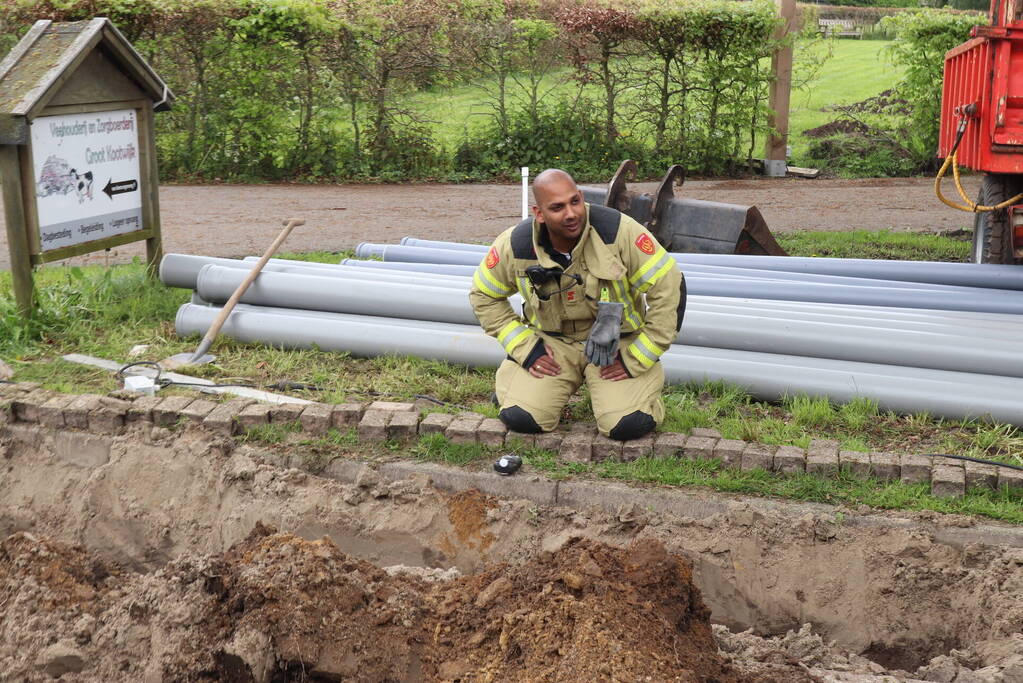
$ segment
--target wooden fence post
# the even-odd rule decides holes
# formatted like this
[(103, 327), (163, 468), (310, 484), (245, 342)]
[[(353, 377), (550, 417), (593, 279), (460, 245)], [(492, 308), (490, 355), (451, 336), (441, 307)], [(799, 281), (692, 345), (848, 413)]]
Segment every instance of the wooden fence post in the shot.
[[(765, 174), (769, 176), (784, 176), (786, 172), (790, 99), (793, 59), (793, 48), (791, 44), (786, 44), (775, 51), (772, 57), (772, 65), (773, 79), (770, 90), (769, 105), (771, 112), (767, 123), (777, 132), (768, 137), (765, 152)], [(796, 13), (796, 0), (775, 0), (782, 22), (775, 35), (776, 40), (784, 40), (792, 30)]]

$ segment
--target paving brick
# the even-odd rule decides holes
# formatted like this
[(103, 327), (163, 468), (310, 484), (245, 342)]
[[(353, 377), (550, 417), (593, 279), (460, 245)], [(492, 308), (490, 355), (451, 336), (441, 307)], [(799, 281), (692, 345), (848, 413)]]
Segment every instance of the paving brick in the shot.
[(299, 419), (304, 432), (314, 435), (321, 435), (326, 434), (332, 425), (332, 416), (333, 406), (319, 403), (305, 405)]
[(364, 404), (360, 403), (347, 403), (334, 405), (332, 412), (332, 426), (338, 428), (344, 428), (358, 425), (362, 418), (365, 408)]
[(139, 421), (152, 422), (153, 418), (152, 413), (153, 408), (159, 405), (163, 398), (155, 395), (153, 396), (143, 396), (134, 400), (126, 415), (126, 422), (135, 422)]
[(716, 439), (721, 439), (722, 437), (721, 433), (716, 429), (710, 428), (702, 428), (698, 427), (690, 429), (689, 435), (693, 437), (709, 438)]
[(536, 435), (536, 446), (537, 448), (557, 453), (560, 451), (561, 445), (565, 435), (563, 432), (547, 432)]
[(800, 447), (786, 445), (778, 448), (774, 455), (774, 471), (786, 474), (800, 474), (805, 472), (806, 468), (806, 451)]
[(998, 467), (994, 465), (990, 465), (968, 461), (964, 462), (965, 476), (965, 484), (967, 490), (979, 490), (984, 489), (993, 490), (997, 488), (998, 484)]
[(392, 411), (390, 420), (387, 425), (386, 431), (388, 438), (403, 441), (407, 441), (413, 439), (417, 436), (417, 429), (419, 420), (419, 416), (418, 412), (403, 411)]
[(900, 475), (902, 483), (911, 484), (925, 483), (931, 481), (932, 458), (926, 456), (913, 454), (902, 454), (900, 460)]
[(489, 446), (503, 446), (505, 442), (505, 437), (508, 431), (507, 427), (500, 419), (494, 418), (485, 418), (480, 424), (477, 430), (478, 438), (480, 443)]
[(164, 398), (158, 405), (152, 408), (152, 417), (155, 425), (168, 427), (177, 424), (180, 417), (180, 412), (195, 400), (193, 397), (183, 396), (169, 396)]
[(568, 433), (578, 433), (587, 434), (592, 436), (598, 434), (595, 424), (583, 422), (575, 422), (570, 425), (568, 429)]
[(771, 471), (773, 467), (774, 454), (777, 449), (776, 446), (769, 445), (756, 442), (748, 442), (742, 452), (740, 469), (743, 471), (750, 471), (756, 469), (761, 469), (767, 471)]
[(708, 437), (690, 435), (687, 439), (683, 452), (685, 458), (693, 460), (707, 460), (715, 457), (714, 452), (717, 443), (719, 443), (719, 439)]
[(264, 403), (254, 403), (247, 406), (238, 414), (237, 419), (238, 424), (244, 431), (258, 426), (269, 424), (269, 413), (271, 406)]
[(901, 473), (901, 458), (898, 453), (870, 452), (870, 460), (873, 476), (883, 481), (895, 481), (900, 479)]
[(832, 440), (813, 439), (807, 451), (806, 472), (826, 477), (834, 476), (839, 470), (839, 442)]
[(478, 437), (477, 430), (485, 416), (478, 414), (465, 412), (456, 415), (445, 431), (445, 435), (452, 443), (469, 444), (473, 444), (478, 442)]
[(840, 444), (837, 440), (813, 439), (807, 451), (808, 456), (812, 454), (817, 455), (833, 455), (837, 457), (839, 452)]
[(664, 432), (658, 434), (654, 437), (653, 454), (655, 458), (678, 458), (683, 457), (687, 436), (684, 434), (673, 432)]
[(641, 458), (648, 458), (653, 456), (654, 439), (652, 435), (648, 435), (643, 437), (624, 442), (623, 446), (622, 459), (625, 462), (631, 462)]
[(217, 408), (218, 404), (215, 402), (203, 399), (196, 399), (191, 403), (179, 412), (179, 417), (187, 421), (201, 424), (210, 413)]
[(60, 394), (52, 397), (41, 406), (39, 408), (39, 423), (48, 427), (59, 429), (65, 427), (64, 414), (64, 410), (77, 396)]
[(393, 413), (389, 411), (366, 410), (358, 424), (358, 436), (361, 441), (373, 442), (384, 441), (387, 436), (387, 426)]
[(846, 469), (855, 476), (863, 478), (871, 477), (871, 466), (869, 453), (849, 450), (842, 450), (839, 454), (839, 468)]
[(584, 463), (591, 462), (593, 456), (592, 447), (594, 435), (582, 432), (576, 432), (565, 435), (561, 441), (558, 452), (561, 459), (568, 462)]
[(454, 415), (445, 413), (430, 413), (423, 418), (419, 425), (419, 434), (423, 435), (435, 433), (444, 433), (447, 428), (454, 419)]
[(64, 419), (66, 427), (83, 430), (88, 429), (88, 419), (89, 413), (100, 405), (101, 396), (94, 394), (83, 394), (76, 397), (64, 410)]
[(271, 404), (268, 414), (269, 423), (283, 424), (299, 422), (302, 411), (305, 407), (305, 404), (283, 403), (279, 404)]
[(37, 389), (33, 391), (19, 394), (12, 403), (13, 410), (13, 414), (16, 420), (24, 422), (37, 423), (40, 421), (40, 408), (55, 395), (51, 392), (41, 389)]
[(528, 448), (536, 446), (537, 438), (537, 434), (527, 434), (508, 430), (505, 436), (504, 444), (506, 447), (519, 448)]
[(931, 489), (932, 494), (939, 497), (954, 498), (962, 497), (965, 493), (965, 471), (961, 465), (952, 465), (941, 463), (935, 463), (932, 468)]
[(238, 398), (219, 404), (203, 421), (203, 426), (216, 433), (231, 436), (237, 432), (239, 425), (237, 419), (239, 415), (245, 408), (254, 403), (251, 399)]
[(742, 459), (742, 454), (748, 444), (744, 440), (722, 439), (716, 442), (714, 449), (712, 453), (712, 457), (721, 460), (723, 466), (727, 468), (737, 468), (741, 467)]
[(104, 434), (118, 434), (124, 431), (125, 416), (130, 406), (130, 402), (108, 397), (102, 397), (97, 408), (88, 414), (89, 431)]
[(1002, 467), (998, 467), (998, 489), (1005, 488), (1018, 491), (1023, 489), (1023, 471)]
[(621, 461), (623, 449), (623, 442), (598, 434), (591, 438), (591, 460), (594, 462), (603, 462), (608, 461), (617, 462)]
[(376, 410), (394, 412), (418, 412), (415, 405), (413, 403), (401, 402), (379, 401), (373, 401), (366, 410)]

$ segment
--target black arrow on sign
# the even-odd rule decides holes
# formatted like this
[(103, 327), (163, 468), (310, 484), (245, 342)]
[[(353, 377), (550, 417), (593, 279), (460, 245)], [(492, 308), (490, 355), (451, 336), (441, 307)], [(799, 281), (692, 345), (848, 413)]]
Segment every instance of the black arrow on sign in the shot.
[(130, 180), (114, 182), (114, 181), (108, 179), (108, 182), (102, 191), (112, 200), (113, 195), (134, 192), (138, 190), (138, 181), (134, 179)]

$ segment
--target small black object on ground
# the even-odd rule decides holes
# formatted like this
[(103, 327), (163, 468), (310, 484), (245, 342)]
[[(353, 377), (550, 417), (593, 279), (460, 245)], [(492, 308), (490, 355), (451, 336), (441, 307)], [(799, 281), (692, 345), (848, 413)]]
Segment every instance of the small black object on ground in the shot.
[(507, 476), (515, 473), (521, 467), (522, 461), (520, 456), (508, 454), (510, 455), (504, 455), (494, 462), (493, 469), (499, 474)]

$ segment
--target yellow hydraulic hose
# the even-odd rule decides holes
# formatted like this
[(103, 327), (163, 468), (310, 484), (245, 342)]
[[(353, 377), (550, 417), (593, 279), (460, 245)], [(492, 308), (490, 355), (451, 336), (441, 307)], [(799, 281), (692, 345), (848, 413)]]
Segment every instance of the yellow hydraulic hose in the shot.
[[(980, 205), (970, 200), (961, 184), (960, 174), (957, 159), (957, 150), (964, 134), (969, 118), (963, 117), (957, 133), (957, 137), (950, 153), (946, 158), (935, 179), (934, 187), (937, 198), (943, 203), (949, 207), (968, 212), (978, 213), (999, 210), (1020, 202), (1023, 198), (1023, 192), (998, 204), (992, 206)], [(958, 204), (946, 198), (941, 191), (941, 182), (950, 165), (952, 166), (955, 184), (960, 196), (967, 204)]]

